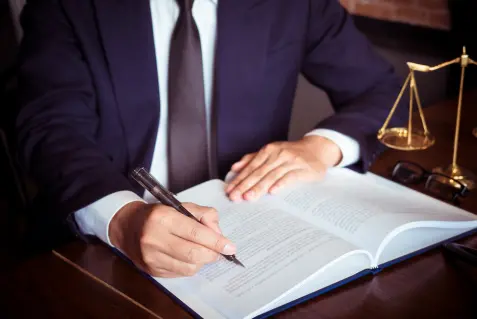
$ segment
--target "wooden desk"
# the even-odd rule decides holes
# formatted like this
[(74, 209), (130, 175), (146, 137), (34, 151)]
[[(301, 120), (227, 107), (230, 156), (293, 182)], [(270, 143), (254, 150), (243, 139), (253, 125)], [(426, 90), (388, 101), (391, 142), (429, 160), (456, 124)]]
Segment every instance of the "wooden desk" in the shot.
[[(52, 253), (48, 253), (28, 261), (0, 276), (0, 282), (3, 296), (0, 300), (3, 304), (1, 313), (9, 318), (39, 317), (52, 318), (191, 318), (188, 314), (131, 266), (113, 254), (102, 244), (86, 245), (81, 242), (74, 242), (58, 249), (59, 253), (134, 300), (133, 302), (85, 274)], [(477, 318), (477, 270), (461, 262), (446, 258), (439, 248), (425, 254), (394, 266), (373, 277), (366, 277), (279, 314), (277, 318), (472, 318)], [(430, 169), (438, 165), (448, 165), (451, 160), (454, 123), (455, 119), (455, 103), (451, 101), (441, 103), (425, 111), (430, 130), (438, 139), (435, 146), (425, 151), (411, 152), (386, 151), (372, 167), (373, 172), (386, 176), (397, 159), (413, 160)], [(477, 107), (471, 104), (477, 100), (477, 93), (466, 95), (461, 130), (461, 145), (458, 163), (477, 173), (477, 139), (471, 135), (471, 129), (477, 125)], [(477, 213), (477, 189), (461, 204), (464, 209)], [(462, 241), (477, 248), (477, 236)]]

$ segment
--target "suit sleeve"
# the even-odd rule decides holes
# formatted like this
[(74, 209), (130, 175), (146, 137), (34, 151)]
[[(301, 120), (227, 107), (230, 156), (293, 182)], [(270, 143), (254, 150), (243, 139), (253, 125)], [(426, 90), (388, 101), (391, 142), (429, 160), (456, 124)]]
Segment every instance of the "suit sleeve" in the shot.
[(19, 98), (20, 108), (17, 120), (17, 135), (20, 159), (30, 175), (39, 186), (43, 200), (50, 209), (45, 217), (53, 217), (65, 221), (72, 213), (105, 196), (115, 192), (132, 189), (128, 180), (113, 164), (107, 155), (101, 151), (95, 141), (99, 120), (94, 90), (88, 68), (71, 27), (62, 11), (60, 2), (52, 0), (31, 0), (25, 7), (21, 17), (24, 34), (19, 57)]
[[(402, 85), (402, 80), (396, 75), (392, 66), (374, 51), (367, 39), (357, 30), (350, 16), (337, 0), (309, 0), (309, 16), (305, 54), (302, 73), (311, 83), (324, 90), (328, 95), (336, 113), (318, 124), (317, 128), (333, 130), (351, 138), (359, 143), (360, 156), (359, 161), (351, 167), (362, 172), (367, 171), (375, 158), (384, 148), (377, 139), (376, 135), (390, 111), (397, 97)], [(404, 105), (399, 105), (389, 126), (401, 124), (405, 121), (407, 112)]]

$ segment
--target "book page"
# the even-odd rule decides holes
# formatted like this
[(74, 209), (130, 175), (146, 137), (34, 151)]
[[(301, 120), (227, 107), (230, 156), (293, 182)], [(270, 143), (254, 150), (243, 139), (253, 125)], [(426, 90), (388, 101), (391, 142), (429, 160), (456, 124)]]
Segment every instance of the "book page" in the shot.
[(468, 225), (457, 225), (454, 223), (447, 225), (450, 222), (435, 222), (429, 221), (427, 222), (417, 222), (418, 225), (409, 224), (405, 229), (400, 229), (390, 234), (383, 243), (379, 249), (373, 261), (373, 266), (381, 265), (407, 255), (411, 253), (428, 247), (459, 235), (466, 232), (471, 229), (477, 227), (477, 221), (471, 222), (473, 227), (469, 227)]
[[(296, 290), (271, 304), (261, 311), (262, 312), (270, 311), (276, 308), (294, 301), (305, 296), (314, 295), (322, 293), (321, 289), (326, 289), (333, 288), (343, 280), (347, 279), (358, 273), (360, 273), (363, 268), (363, 264), (367, 264), (369, 256), (355, 254), (340, 258), (329, 264), (316, 273), (299, 287)], [(352, 300), (355, 302), (359, 302), (359, 297)], [(362, 299), (364, 299), (366, 295), (361, 295)]]
[(369, 173), (365, 175), (357, 173), (347, 169), (336, 169), (330, 171), (324, 181), (308, 184), (304, 184), (284, 190), (278, 195), (288, 204), (295, 208), (295, 213), (321, 228), (325, 229), (342, 238), (375, 255), (388, 234), (402, 226), (412, 223), (416, 227), (423, 225), (415, 222), (432, 221), (446, 222), (444, 227), (467, 228), (475, 227), (476, 216), (435, 199)]
[[(357, 272), (370, 267), (371, 256), (339, 238), (285, 212), (273, 198), (268, 197), (253, 203), (246, 202), (233, 203), (228, 200), (223, 191), (223, 184), (217, 181), (211, 181), (196, 189), (189, 190), (179, 195), (179, 200), (194, 202), (200, 205), (213, 206), (219, 211), (220, 226), (226, 236), (236, 244), (238, 249), (236, 256), (247, 268), (242, 268), (224, 259), (215, 263), (204, 266), (198, 274), (190, 278), (168, 279), (156, 279), (182, 300), (199, 306), (191, 308), (206, 309), (205, 304), (213, 308), (207, 315), (218, 314), (226, 318), (243, 318), (258, 312), (267, 305), (290, 293), (325, 266), (339, 259), (349, 258), (354, 260), (352, 271)], [(350, 275), (347, 267), (343, 267), (343, 276), (333, 273), (333, 267), (327, 271), (338, 278)]]

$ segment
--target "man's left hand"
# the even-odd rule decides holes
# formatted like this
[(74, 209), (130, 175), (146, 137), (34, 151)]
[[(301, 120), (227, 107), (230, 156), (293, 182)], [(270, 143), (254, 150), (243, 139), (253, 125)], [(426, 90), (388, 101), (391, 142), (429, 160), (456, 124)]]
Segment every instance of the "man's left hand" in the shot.
[(320, 136), (307, 136), (298, 141), (288, 142), (276, 142), (267, 145), (257, 152), (245, 155), (240, 161), (235, 163), (231, 168), (232, 172), (237, 174), (226, 188), (226, 192), (232, 201), (247, 200), (255, 200), (267, 193), (273, 194), (284, 187), (300, 181), (310, 181), (321, 180), (324, 176), (328, 168), (336, 165), (342, 160), (342, 154), (340, 149), (335, 143), (328, 139)]

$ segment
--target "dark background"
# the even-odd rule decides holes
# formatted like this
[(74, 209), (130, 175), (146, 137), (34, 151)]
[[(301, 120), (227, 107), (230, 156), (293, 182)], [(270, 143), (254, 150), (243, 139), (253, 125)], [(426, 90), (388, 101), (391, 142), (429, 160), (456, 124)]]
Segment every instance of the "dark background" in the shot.
[[(0, 256), (6, 256), (14, 250), (15, 243), (21, 233), (20, 226), (20, 216), (23, 216), (22, 211), (22, 202), (19, 198), (19, 193), (14, 185), (14, 172), (7, 151), (5, 137), (12, 138), (13, 113), (14, 109), (13, 92), (15, 84), (14, 75), (14, 69), (15, 57), (17, 49), (17, 41), (13, 25), (7, 0), (0, 0), (0, 242), (5, 244), (0, 245)], [(0, 269), (5, 266), (5, 261), (0, 257)]]

